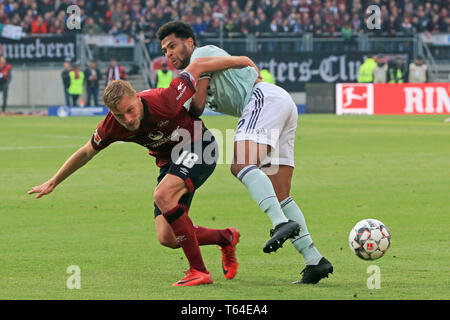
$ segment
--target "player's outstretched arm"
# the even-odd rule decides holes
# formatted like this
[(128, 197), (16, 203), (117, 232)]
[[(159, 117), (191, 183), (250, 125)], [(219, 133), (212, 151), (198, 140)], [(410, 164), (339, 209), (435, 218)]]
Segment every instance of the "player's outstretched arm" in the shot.
[(258, 72), (257, 68), (251, 59), (245, 56), (217, 56), (213, 57), (205, 57), (197, 58), (184, 70), (191, 74), (197, 82), (200, 77), (200, 75), (207, 72), (212, 72), (232, 68), (243, 68), (249, 66), (254, 67)]
[(202, 114), (206, 105), (206, 103), (207, 89), (209, 85), (210, 79), (206, 78), (204, 79), (200, 79), (197, 83), (196, 88), (196, 92), (192, 99), (190, 106), (189, 111), (194, 117), (200, 117)]
[(79, 149), (69, 157), (66, 161), (58, 171), (51, 179), (44, 183), (40, 185), (31, 188), (28, 192), (28, 194), (32, 194), (37, 193), (36, 198), (40, 198), (45, 195), (51, 193), (57, 185), (58, 185), (73, 173), (77, 170), (83, 166), (95, 156), (99, 152), (93, 148), (89, 140), (88, 143)]

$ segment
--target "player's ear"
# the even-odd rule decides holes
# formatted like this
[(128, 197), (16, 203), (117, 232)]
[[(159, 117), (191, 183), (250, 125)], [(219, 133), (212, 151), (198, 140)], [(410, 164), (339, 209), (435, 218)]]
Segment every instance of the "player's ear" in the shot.
[(185, 41), (188, 43), (186, 43), (188, 48), (192, 48), (194, 44), (194, 42), (193, 38), (189, 38)]

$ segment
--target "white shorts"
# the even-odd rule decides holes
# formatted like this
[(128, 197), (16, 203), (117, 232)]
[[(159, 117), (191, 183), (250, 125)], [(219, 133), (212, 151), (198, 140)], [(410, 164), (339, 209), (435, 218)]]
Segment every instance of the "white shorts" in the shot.
[(235, 141), (249, 140), (259, 144), (266, 144), (272, 147), (271, 152), (267, 158), (262, 161), (261, 166), (269, 164), (276, 165), (286, 165), (294, 167), (294, 146), (298, 115), (297, 107), (291, 96), (283, 89), (275, 85), (264, 82), (260, 82), (254, 86), (250, 101), (244, 109), (241, 117), (238, 122)]

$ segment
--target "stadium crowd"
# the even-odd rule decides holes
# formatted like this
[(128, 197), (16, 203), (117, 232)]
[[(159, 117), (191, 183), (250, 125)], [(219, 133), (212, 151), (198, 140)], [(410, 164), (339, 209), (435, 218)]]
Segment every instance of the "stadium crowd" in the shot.
[(0, 0), (0, 23), (22, 26), (25, 33), (32, 34), (62, 33), (68, 30), (66, 24), (68, 6), (75, 4), (80, 7), (81, 31), (90, 34), (106, 34), (115, 35), (123, 33), (133, 36), (141, 35), (151, 39), (158, 27), (171, 20), (181, 20), (191, 24), (197, 35), (219, 32), (221, 20), (216, 13), (223, 14), (223, 30), (229, 35), (239, 35), (253, 34), (257, 36), (267, 33), (291, 32), (300, 34), (311, 33), (318, 35), (335, 35), (340, 34), (344, 36), (368, 31), (364, 21), (367, 7), (373, 4), (378, 5), (381, 10), (381, 29), (375, 32), (381, 32), (386, 36), (404, 35), (419, 32), (428, 32), (432, 33), (449, 32), (450, 21), (449, 0), (284, 0), (220, 0), (216, 1), (206, 0), (99, 0), (95, 1), (85, 0), (74, 1), (70, 0)]

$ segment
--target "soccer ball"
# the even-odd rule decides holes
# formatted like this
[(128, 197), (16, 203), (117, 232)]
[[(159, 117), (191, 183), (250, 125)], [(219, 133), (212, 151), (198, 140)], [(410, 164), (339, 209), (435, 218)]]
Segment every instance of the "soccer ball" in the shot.
[(390, 232), (382, 222), (375, 219), (364, 219), (355, 225), (350, 232), (349, 241), (350, 248), (359, 258), (366, 260), (375, 260), (381, 258), (387, 251), (390, 245), (391, 237)]

